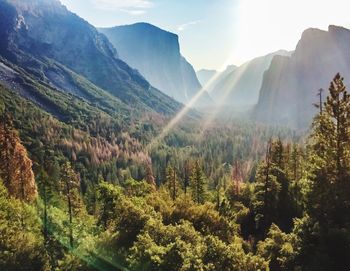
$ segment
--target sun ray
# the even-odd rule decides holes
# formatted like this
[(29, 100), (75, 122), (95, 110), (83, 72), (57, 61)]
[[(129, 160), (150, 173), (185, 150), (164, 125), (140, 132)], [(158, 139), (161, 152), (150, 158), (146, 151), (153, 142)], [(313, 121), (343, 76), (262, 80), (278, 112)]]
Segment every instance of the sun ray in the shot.
[[(178, 123), (185, 117), (188, 112), (194, 108), (194, 106), (202, 96), (216, 81), (220, 75), (220, 74), (219, 70), (215, 74), (197, 93), (183, 108), (183, 109), (178, 112), (173, 119), (170, 120), (168, 124), (164, 127), (160, 134), (156, 137), (146, 146), (146, 150), (149, 150), (156, 145), (163, 139), (167, 136), (170, 131), (175, 128)], [(229, 57), (228, 57), (226, 61), (222, 66), (220, 70), (224, 70), (228, 65), (230, 65), (233, 58), (233, 54)]]
[(232, 82), (230, 82), (230, 87), (225, 90), (225, 91), (218, 101), (216, 102), (214, 110), (209, 114), (207, 116), (206, 120), (203, 125), (202, 128), (201, 132), (198, 136), (198, 139), (202, 137), (203, 136), (205, 131), (209, 128), (210, 125), (215, 119), (222, 109), (222, 107), (226, 101), (226, 99), (243, 74), (248, 66), (246, 65), (239, 69)]

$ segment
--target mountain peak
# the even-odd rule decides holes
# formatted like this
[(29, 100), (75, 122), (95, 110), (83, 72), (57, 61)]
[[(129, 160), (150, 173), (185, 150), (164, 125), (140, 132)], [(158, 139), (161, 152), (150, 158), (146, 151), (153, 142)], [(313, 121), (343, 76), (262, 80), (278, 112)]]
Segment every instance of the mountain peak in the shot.
[(120, 58), (139, 71), (151, 84), (171, 97), (185, 103), (194, 96), (201, 87), (193, 68), (181, 54), (178, 35), (167, 31), (148, 23), (141, 22), (136, 24), (119, 26), (111, 28), (101, 28), (100, 32), (106, 35), (118, 51)]
[(335, 25), (329, 25), (328, 30), (329, 33), (345, 32), (349, 33), (350, 31), (350, 30), (344, 27)]
[(308, 38), (310, 37), (311, 38), (329, 33), (346, 32), (350, 32), (350, 30), (344, 27), (335, 25), (329, 25), (328, 27), (328, 31), (317, 28), (309, 28), (303, 31), (301, 39)]
[(309, 28), (305, 30), (304, 30), (301, 37), (301, 40), (310, 38), (314, 38), (314, 37), (322, 35), (327, 34), (327, 31), (319, 29), (320, 28)]
[(330, 25), (327, 31), (314, 28), (310, 28), (304, 31), (293, 55), (289, 58), (275, 57), (271, 63), (270, 67), (267, 74), (264, 78), (260, 92), (260, 96), (265, 99), (260, 99), (255, 112), (257, 120), (261, 117), (267, 122), (288, 124), (298, 128), (305, 128), (309, 125), (315, 113), (315, 109), (310, 105), (314, 103), (317, 89), (321, 88), (328, 88), (329, 82), (336, 73), (349, 74), (350, 68), (349, 46), (350, 40), (350, 30), (334, 25)]
[(155, 33), (163, 33), (170, 36), (175, 37), (178, 41), (178, 35), (174, 33), (170, 32), (152, 24), (145, 22), (136, 22), (138, 23), (123, 25), (117, 26), (110, 28), (99, 28), (102, 30), (106, 30), (110, 29), (114, 30), (121, 29), (130, 29), (142, 31), (151, 31)]

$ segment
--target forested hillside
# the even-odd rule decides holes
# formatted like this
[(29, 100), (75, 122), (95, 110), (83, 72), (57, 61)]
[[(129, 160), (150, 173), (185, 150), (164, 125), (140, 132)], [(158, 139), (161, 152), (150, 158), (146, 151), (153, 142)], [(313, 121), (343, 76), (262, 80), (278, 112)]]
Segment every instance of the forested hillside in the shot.
[[(182, 106), (152, 86), (134, 69), (118, 58), (118, 54), (116, 50), (106, 37), (98, 32), (96, 28), (70, 11), (57, 0), (0, 0), (0, 32), (2, 37), (0, 41), (0, 55), (5, 62), (17, 66), (29, 76), (34, 77), (35, 80), (65, 92), (71, 93), (92, 103), (98, 101), (106, 103), (110, 100), (117, 102), (114, 106), (115, 111), (126, 105), (142, 111), (152, 111), (163, 114), (173, 114)], [(29, 93), (25, 93), (27, 98), (33, 98)]]
[(113, 120), (102, 114), (85, 123), (85, 128), (80, 127), (79, 118), (64, 122), (43, 111), (31, 102), (25, 100), (6, 88), (1, 87), (1, 126), (0, 130), (1, 162), (1, 185), (0, 202), (1, 236), (0, 267), (4, 270), (243, 270), (347, 270), (349, 249), (349, 163), (349, 123), (350, 97), (346, 92), (341, 76), (337, 75), (332, 82), (327, 98), (316, 117), (306, 144), (291, 131), (274, 129), (239, 123), (221, 123), (220, 128), (212, 126), (199, 137), (201, 126), (188, 120), (148, 152), (146, 147), (160, 128), (152, 122), (131, 125), (129, 131), (118, 129)]

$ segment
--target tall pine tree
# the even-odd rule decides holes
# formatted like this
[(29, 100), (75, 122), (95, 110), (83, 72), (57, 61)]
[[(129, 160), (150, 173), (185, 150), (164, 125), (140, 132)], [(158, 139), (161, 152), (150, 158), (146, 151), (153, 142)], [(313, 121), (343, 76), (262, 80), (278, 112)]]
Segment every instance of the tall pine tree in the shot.
[(80, 196), (80, 180), (78, 176), (74, 171), (70, 163), (71, 162), (66, 162), (63, 166), (61, 174), (61, 190), (66, 198), (67, 202), (68, 213), (69, 219), (69, 242), (70, 248), (74, 248), (73, 218), (78, 214), (82, 204)]
[(347, 92), (342, 77), (338, 73), (331, 83), (329, 90), (329, 95), (324, 105), (325, 109), (316, 117), (314, 124), (314, 132), (312, 136), (313, 141), (311, 161), (313, 166), (310, 171), (312, 188), (309, 197), (309, 213), (324, 226), (334, 224), (339, 226), (343, 226), (350, 223), (350, 136), (350, 96)]
[(306, 270), (348, 270), (350, 263), (349, 257), (350, 253), (350, 161), (350, 95), (347, 93), (343, 78), (338, 73), (330, 84), (329, 92), (329, 96), (324, 104), (324, 108), (314, 120), (312, 139), (310, 150), (308, 172), (308, 178), (310, 185), (307, 202), (307, 210), (309, 218), (302, 236), (302, 240), (301, 261)]
[(169, 193), (174, 202), (175, 201), (178, 195), (180, 187), (179, 188), (179, 183), (177, 174), (175, 169), (169, 165), (166, 170), (166, 184), (168, 188)]
[(196, 161), (192, 169), (192, 172), (190, 180), (191, 184), (192, 198), (197, 204), (202, 204), (205, 202), (206, 194), (206, 183), (204, 174), (199, 162), (200, 161)]

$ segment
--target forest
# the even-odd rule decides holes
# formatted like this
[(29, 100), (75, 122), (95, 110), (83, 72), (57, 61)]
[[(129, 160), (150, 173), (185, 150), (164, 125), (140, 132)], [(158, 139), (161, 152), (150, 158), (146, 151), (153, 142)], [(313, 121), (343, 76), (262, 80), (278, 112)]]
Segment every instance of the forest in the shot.
[(70, 120), (62, 121), (36, 107), (33, 103), (14, 95), (5, 87), (1, 87), (0, 98), (0, 270), (182, 270), (348, 270), (350, 249), (350, 98), (341, 75), (337, 74), (332, 81), (326, 98), (316, 105), (319, 112), (308, 132), (299, 134), (288, 129), (235, 120), (223, 120), (202, 131), (200, 120), (190, 118), (185, 120), (158, 144), (147, 150), (148, 143), (160, 132), (164, 120), (151, 116), (141, 122), (130, 120), (129, 126), (121, 125), (118, 120), (100, 112), (86, 110), (84, 119), (75, 112), (79, 107), (73, 107)]

